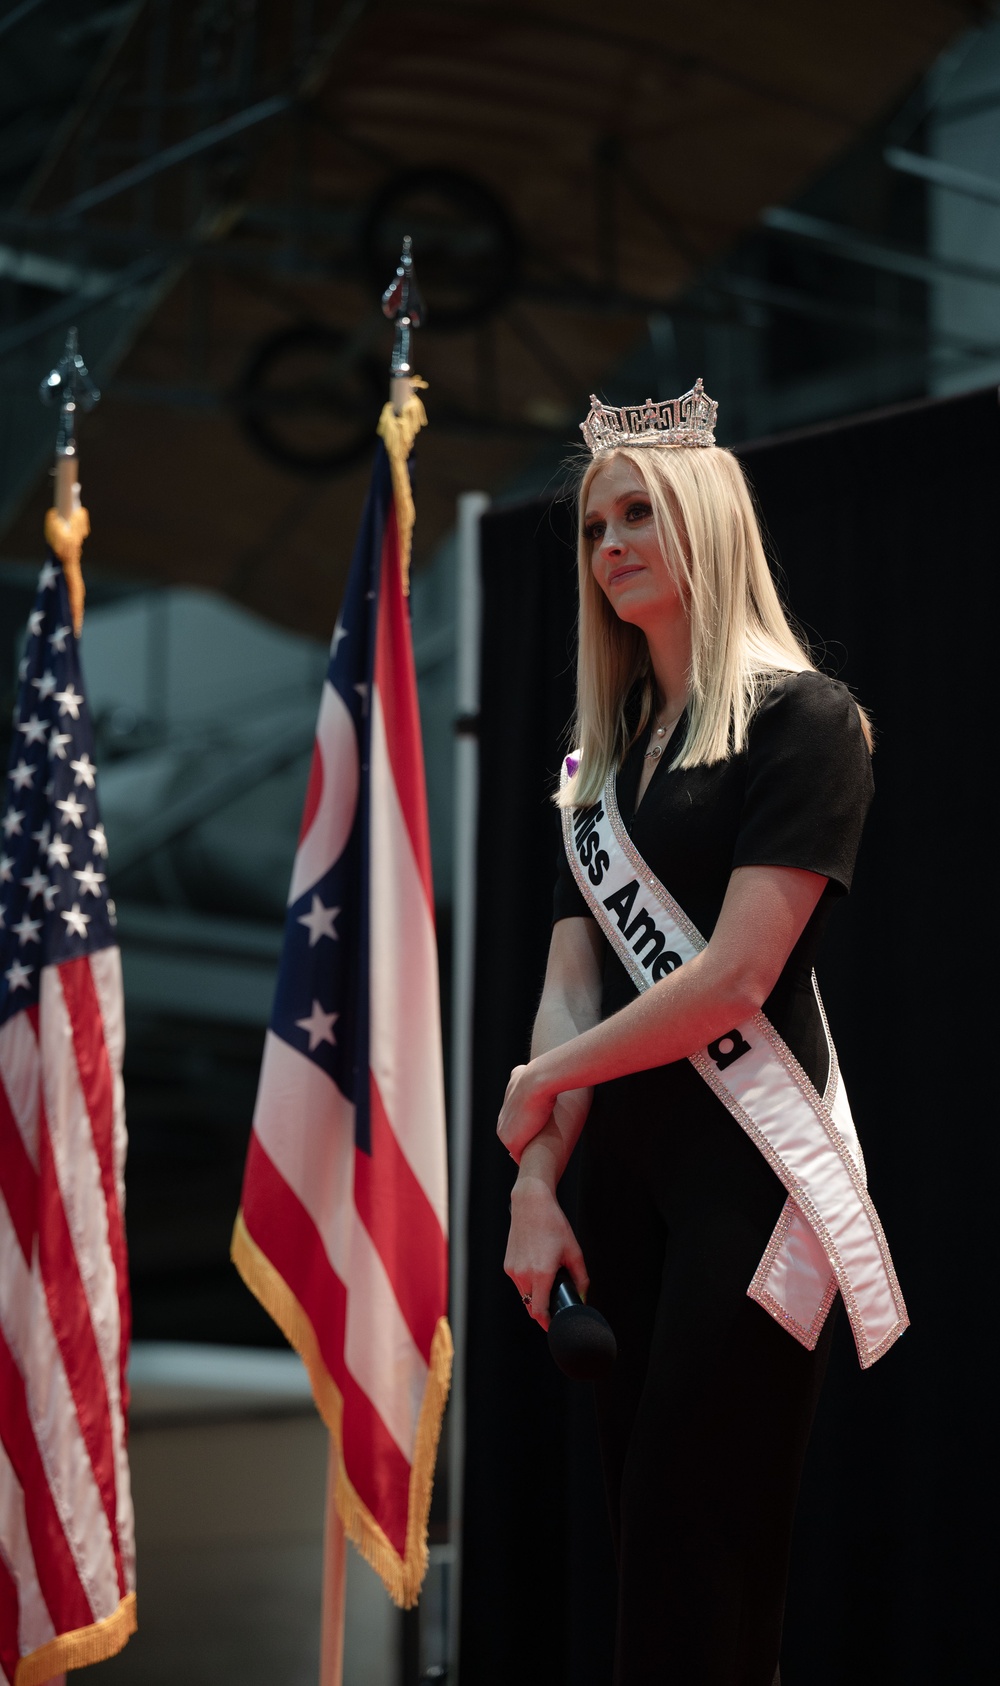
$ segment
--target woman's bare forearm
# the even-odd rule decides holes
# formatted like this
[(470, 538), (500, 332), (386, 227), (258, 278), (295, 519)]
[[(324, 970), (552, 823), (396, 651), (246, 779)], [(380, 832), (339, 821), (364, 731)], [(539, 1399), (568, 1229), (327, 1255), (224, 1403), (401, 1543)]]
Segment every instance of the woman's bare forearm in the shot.
[(578, 1032), (575, 1038), (551, 1044), (532, 1058), (538, 1078), (557, 1093), (569, 1084), (588, 1086), (682, 1059), (754, 1013), (758, 1005), (736, 987), (720, 987), (707, 955), (699, 955), (608, 1019)]
[[(585, 1125), (593, 1090), (581, 1089), (559, 1097), (548, 1122), (526, 1147), (520, 1159), (518, 1182), (531, 1178), (541, 1181), (554, 1193)], [(579, 1100), (579, 1109), (573, 1112), (564, 1103)]]
[[(530, 1144), (521, 1158), (519, 1180), (536, 1177), (554, 1192), (563, 1174), (584, 1127), (592, 1100), (592, 1087), (583, 1087), (558, 1094), (548, 1122)], [(575, 1038), (600, 1021), (596, 1003), (581, 1001), (570, 1004), (564, 1000), (548, 1001), (543, 996), (533, 1029), (530, 1057), (533, 1061)]]
[[(511, 1226), (504, 1266), (534, 1319), (546, 1328), (552, 1281), (561, 1265), (570, 1271), (581, 1294), (586, 1295), (587, 1272), (580, 1248), (558, 1201), (557, 1186), (585, 1123), (591, 1100), (590, 1087), (581, 1084), (552, 1096), (537, 1123), (537, 1132), (519, 1157), (519, 1172), (511, 1196)], [(554, 925), (542, 996), (533, 1030), (530, 1059), (531, 1066), (565, 1045), (571, 1044), (599, 1022), (601, 999), (601, 940), (591, 919), (570, 917)]]
[(550, 1046), (537, 1062), (536, 1076), (552, 1092), (602, 1082), (683, 1059), (753, 1016), (773, 988), (827, 881), (805, 870), (778, 868), (743, 868), (733, 874), (716, 931), (706, 948), (608, 1019), (579, 1033), (573, 1042)]
[(827, 881), (802, 869), (754, 867), (734, 870), (714, 935), (706, 948), (611, 1017), (580, 1030), (570, 1039), (553, 1040), (542, 1052), (512, 1073), (498, 1124), (500, 1138), (520, 1163), (529, 1144), (547, 1125), (560, 1096), (684, 1058), (733, 1030), (757, 1011), (776, 982)]

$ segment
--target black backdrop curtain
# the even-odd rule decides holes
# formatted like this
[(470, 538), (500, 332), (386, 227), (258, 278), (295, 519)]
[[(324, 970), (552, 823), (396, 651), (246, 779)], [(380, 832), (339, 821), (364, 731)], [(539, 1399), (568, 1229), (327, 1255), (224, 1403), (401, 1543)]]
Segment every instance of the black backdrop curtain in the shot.
[[(837, 912), (821, 959), (820, 977), (867, 1158), (871, 1188), (889, 1235), (913, 1327), (872, 1371), (860, 1373), (844, 1317), (816, 1426), (800, 1506), (782, 1662), (783, 1686), (934, 1686), (995, 1680), (996, 1488), (994, 1365), (998, 1178), (994, 958), (992, 814), (1000, 547), (1000, 414), (994, 389), (742, 449), (789, 601), (826, 669), (844, 679), (874, 714), (876, 795), (852, 895)], [(587, 1389), (564, 1384), (502, 1271), (511, 1167), (493, 1132), (509, 1067), (524, 1057), (547, 950), (557, 832), (549, 798), (571, 705), (575, 578), (572, 513), (566, 504), (539, 502), (489, 514), (483, 521), (483, 678), (470, 1255), (470, 1307), (462, 1658), (464, 1686), (608, 1686), (614, 1590)]]

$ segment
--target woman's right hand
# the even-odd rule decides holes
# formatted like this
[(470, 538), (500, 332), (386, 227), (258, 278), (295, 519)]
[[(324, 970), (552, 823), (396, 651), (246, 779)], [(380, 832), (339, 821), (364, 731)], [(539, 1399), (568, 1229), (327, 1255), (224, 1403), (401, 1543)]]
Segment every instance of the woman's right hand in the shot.
[(510, 1230), (504, 1268), (523, 1298), (530, 1297), (525, 1309), (546, 1330), (549, 1325), (549, 1304), (554, 1277), (561, 1266), (566, 1266), (583, 1298), (586, 1294), (589, 1282), (581, 1249), (549, 1183), (542, 1178), (522, 1171), (512, 1189)]

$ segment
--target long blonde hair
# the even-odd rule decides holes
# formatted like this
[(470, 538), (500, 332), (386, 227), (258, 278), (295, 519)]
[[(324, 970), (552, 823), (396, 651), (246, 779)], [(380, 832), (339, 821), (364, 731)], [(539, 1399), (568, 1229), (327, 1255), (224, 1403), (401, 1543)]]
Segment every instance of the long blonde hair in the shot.
[[(739, 462), (720, 447), (620, 448), (596, 458), (587, 468), (579, 489), (578, 567), (580, 600), (576, 711), (572, 735), (581, 752), (580, 768), (558, 797), (559, 806), (588, 806), (597, 800), (612, 769), (619, 767), (630, 744), (644, 731), (654, 711), (654, 681), (645, 637), (640, 629), (618, 619), (591, 570), (592, 545), (584, 524), (587, 496), (594, 474), (614, 456), (631, 463), (647, 490), (662, 555), (688, 605), (691, 641), (687, 731), (670, 765), (688, 767), (720, 761), (742, 750), (753, 714), (777, 675), (817, 670), (801, 638), (789, 623), (771, 576), (750, 494)], [(625, 703), (637, 686), (641, 689), (638, 721), (629, 726)], [(871, 748), (870, 728), (862, 711), (862, 725)]]

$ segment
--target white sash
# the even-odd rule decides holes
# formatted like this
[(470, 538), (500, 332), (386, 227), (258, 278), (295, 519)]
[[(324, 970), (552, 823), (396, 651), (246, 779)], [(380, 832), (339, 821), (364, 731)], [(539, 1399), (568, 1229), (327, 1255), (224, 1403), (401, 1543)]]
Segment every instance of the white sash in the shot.
[[(873, 1364), (908, 1327), (908, 1318), (881, 1224), (866, 1189), (863, 1159), (822, 1004), (816, 991), (830, 1053), (829, 1079), (822, 1097), (762, 1011), (690, 1057), (691, 1063), (758, 1147), (790, 1195), (747, 1292), (806, 1348), (813, 1350), (838, 1288), (843, 1296), (863, 1369)], [(612, 771), (600, 802), (588, 810), (563, 809), (564, 842), (570, 866), (589, 907), (638, 990), (644, 990), (706, 947), (706, 942), (636, 849), (620, 817)], [(567, 758), (562, 777), (564, 786), (579, 764), (576, 755)]]

